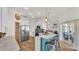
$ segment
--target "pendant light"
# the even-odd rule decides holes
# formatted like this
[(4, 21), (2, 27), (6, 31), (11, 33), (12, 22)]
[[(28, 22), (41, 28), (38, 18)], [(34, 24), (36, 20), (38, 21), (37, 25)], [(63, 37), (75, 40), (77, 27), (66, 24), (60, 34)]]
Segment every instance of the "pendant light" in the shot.
[(48, 14), (47, 9), (46, 7), (46, 11), (45, 22), (49, 21), (48, 20), (48, 16), (47, 18)]

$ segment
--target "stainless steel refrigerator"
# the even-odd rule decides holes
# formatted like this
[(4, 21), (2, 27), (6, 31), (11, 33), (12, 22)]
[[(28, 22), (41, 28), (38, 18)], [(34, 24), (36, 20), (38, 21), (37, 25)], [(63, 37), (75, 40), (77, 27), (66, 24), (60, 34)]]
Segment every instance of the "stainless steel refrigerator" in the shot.
[(20, 26), (21, 38), (21, 42), (29, 40), (29, 26), (27, 25), (22, 25)]

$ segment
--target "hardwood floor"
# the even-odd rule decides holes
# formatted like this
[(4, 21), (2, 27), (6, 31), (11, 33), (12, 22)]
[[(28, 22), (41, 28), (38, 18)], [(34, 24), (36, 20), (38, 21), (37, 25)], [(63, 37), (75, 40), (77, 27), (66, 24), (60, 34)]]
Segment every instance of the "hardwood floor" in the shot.
[(60, 51), (76, 51), (76, 49), (73, 49), (71, 44), (66, 43), (65, 41), (61, 41), (60, 44)]
[(19, 43), (20, 49), (21, 47), (20, 51), (34, 51), (35, 49), (35, 41), (33, 37), (29, 37), (29, 39), (30, 40)]
[[(21, 43), (19, 43), (21, 50), (19, 51), (35, 51), (35, 42), (34, 38), (30, 37), (28, 41), (25, 41)], [(72, 45), (69, 44), (64, 41), (60, 41), (60, 51), (75, 51), (77, 50), (72, 48)]]

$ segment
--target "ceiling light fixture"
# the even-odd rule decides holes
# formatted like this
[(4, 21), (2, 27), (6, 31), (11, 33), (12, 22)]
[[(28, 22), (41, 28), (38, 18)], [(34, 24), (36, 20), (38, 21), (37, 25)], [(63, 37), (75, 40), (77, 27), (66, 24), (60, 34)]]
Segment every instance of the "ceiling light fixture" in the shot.
[(47, 7), (46, 9), (46, 14), (45, 21), (47, 22), (48, 21), (48, 17), (46, 16), (48, 16), (47, 11)]
[(26, 7), (24, 9), (28, 10), (30, 8)]
[(46, 23), (48, 20), (46, 16), (45, 19)]
[(50, 25), (49, 21), (48, 24), (49, 25)]
[(34, 16), (31, 17), (34, 18)]
[(36, 13), (39, 15), (40, 15), (40, 12)]
[(29, 13), (29, 15), (32, 15), (32, 13)]

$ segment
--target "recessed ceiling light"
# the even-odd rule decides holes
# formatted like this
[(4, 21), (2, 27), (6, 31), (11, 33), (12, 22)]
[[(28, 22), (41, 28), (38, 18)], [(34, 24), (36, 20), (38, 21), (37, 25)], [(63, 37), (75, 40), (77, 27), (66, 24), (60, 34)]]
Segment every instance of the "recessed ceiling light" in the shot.
[(42, 13), (38, 12), (37, 14), (40, 15)]
[(50, 24), (48, 21), (48, 26)]
[(32, 15), (32, 13), (29, 13), (29, 15)]
[(24, 8), (27, 10), (30, 8), (26, 7)]
[(31, 17), (34, 18), (34, 16)]

